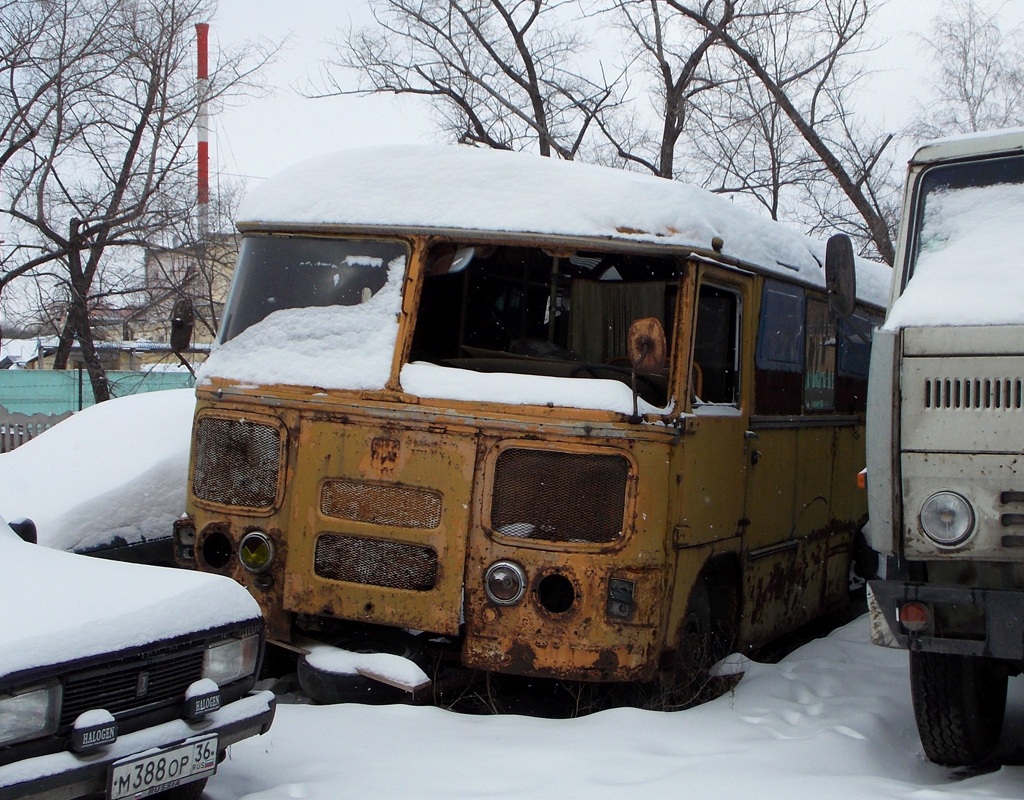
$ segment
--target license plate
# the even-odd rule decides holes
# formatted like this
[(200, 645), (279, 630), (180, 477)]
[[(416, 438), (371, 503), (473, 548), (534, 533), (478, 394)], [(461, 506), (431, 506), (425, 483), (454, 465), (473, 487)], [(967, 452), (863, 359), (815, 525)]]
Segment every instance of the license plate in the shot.
[(119, 800), (123, 798), (144, 797), (212, 775), (217, 769), (218, 737), (216, 733), (188, 740), (182, 744), (145, 755), (128, 758), (113, 764), (109, 773), (107, 795), (108, 800)]

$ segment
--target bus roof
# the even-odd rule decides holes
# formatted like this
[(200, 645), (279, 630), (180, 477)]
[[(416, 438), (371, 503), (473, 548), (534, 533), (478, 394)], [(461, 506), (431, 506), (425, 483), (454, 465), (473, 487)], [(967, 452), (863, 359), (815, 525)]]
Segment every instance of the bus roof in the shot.
[[(615, 243), (656, 244), (716, 257), (714, 239), (721, 238), (720, 255), (750, 268), (816, 287), (824, 287), (824, 244), (695, 186), (639, 173), (522, 153), (460, 146), (403, 145), (351, 149), (305, 161), (287, 168), (253, 189), (240, 208), (238, 227), (243, 231), (255, 228), (321, 227), (402, 233), (419, 232), (588, 239), (595, 248)], [(888, 266), (858, 259), (858, 295), (866, 302), (884, 308), (892, 273)]]

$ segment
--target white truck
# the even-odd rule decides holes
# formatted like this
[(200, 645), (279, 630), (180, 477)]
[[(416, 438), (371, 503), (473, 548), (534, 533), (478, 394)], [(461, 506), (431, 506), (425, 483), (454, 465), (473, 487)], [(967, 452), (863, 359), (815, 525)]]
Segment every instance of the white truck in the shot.
[(920, 146), (910, 163), (888, 315), (874, 338), (871, 357), (867, 433), (868, 542), (880, 555), (880, 579), (869, 582), (868, 604), (874, 643), (909, 650), (910, 678), (916, 721), (926, 756), (936, 763), (953, 766), (973, 765), (992, 757), (1001, 732), (1008, 679), (1024, 667), (1024, 237), (1024, 128), (945, 139)]

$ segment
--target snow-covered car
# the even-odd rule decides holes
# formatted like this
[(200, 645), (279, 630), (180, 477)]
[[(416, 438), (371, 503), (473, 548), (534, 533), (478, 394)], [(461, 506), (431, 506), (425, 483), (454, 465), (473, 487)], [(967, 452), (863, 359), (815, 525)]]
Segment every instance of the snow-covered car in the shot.
[(11, 526), (0, 517), (0, 609), (0, 800), (105, 796), (108, 800), (153, 795), (169, 798), (198, 798), (229, 745), (269, 730), (276, 710), (273, 692), (254, 690), (263, 651), (263, 624), (258, 606), (243, 588), (223, 577), (90, 558), (35, 545), (33, 525), (24, 521)]

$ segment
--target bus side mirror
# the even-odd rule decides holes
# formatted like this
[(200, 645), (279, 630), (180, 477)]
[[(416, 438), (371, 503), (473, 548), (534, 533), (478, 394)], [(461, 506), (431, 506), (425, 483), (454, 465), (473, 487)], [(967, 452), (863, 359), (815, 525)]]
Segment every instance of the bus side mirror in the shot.
[(634, 372), (640, 374), (647, 374), (656, 372), (665, 368), (666, 350), (666, 336), (661, 322), (657, 318), (649, 317), (633, 321), (628, 332), (627, 347), (630, 362)]
[(190, 347), (194, 325), (194, 306), (189, 298), (179, 298), (175, 303), (172, 310), (170, 321), (170, 345), (173, 352), (180, 357), (183, 351)]
[(25, 518), (10, 521), (8, 524), (23, 541), (32, 544), (36, 544), (38, 540), (36, 525), (33, 520)]
[(835, 319), (847, 318), (853, 312), (856, 298), (856, 268), (852, 242), (847, 234), (835, 234), (827, 240), (825, 262), (826, 284), (830, 311)]

